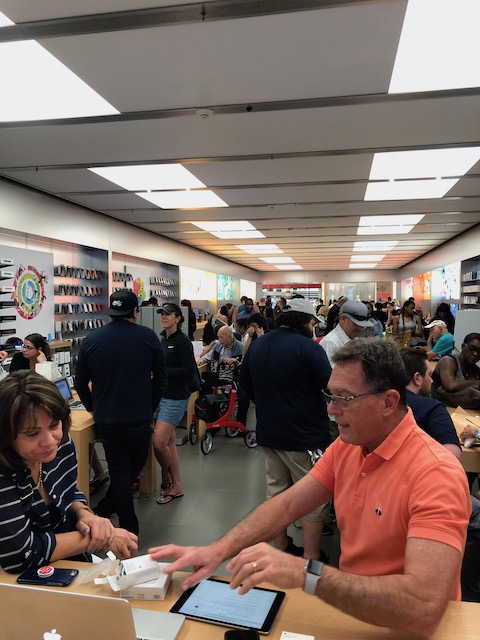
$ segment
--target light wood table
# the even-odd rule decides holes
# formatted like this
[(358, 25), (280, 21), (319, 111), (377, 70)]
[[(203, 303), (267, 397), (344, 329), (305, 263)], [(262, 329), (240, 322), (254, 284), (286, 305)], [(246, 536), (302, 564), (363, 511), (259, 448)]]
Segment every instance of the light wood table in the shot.
[[(312, 635), (318, 640), (394, 640), (419, 638), (419, 636), (370, 625), (359, 621), (326, 604), (317, 598), (305, 594), (299, 589), (286, 590), (287, 595), (271, 631), (269, 638), (273, 640), (279, 640), (282, 631), (286, 631)], [(436, 632), (430, 637), (434, 640), (479, 640), (480, 603), (450, 602), (446, 612)], [(176, 640), (223, 640), (226, 628), (214, 625), (186, 620), (178, 635)], [(184, 574), (178, 573), (174, 575), (165, 601), (153, 601), (131, 600), (131, 605), (138, 608), (168, 611), (181, 593), (180, 585)], [(81, 585), (74, 582), (64, 589), (49, 587), (43, 588), (116, 597), (108, 585)], [(85, 564), (59, 560), (54, 566), (85, 569)], [(17, 578), (0, 570), (0, 582), (12, 584)]]
[[(78, 464), (78, 474), (77, 485), (80, 491), (89, 499), (90, 459), (90, 446), (95, 440), (95, 432), (93, 415), (85, 410), (72, 410), (72, 426), (70, 432), (71, 437), (76, 449)], [(157, 489), (157, 478), (156, 473), (157, 465), (153, 450), (153, 442), (149, 451), (147, 460), (140, 478), (140, 492), (147, 494), (155, 493)]]
[[(459, 438), (468, 420), (472, 421), (480, 427), (480, 419), (476, 416), (480, 415), (480, 411), (472, 409), (464, 409), (460, 407), (455, 408), (446, 406), (454, 424), (456, 430)], [(461, 461), (465, 471), (470, 472), (480, 473), (480, 443), (476, 444), (469, 448), (462, 447), (461, 457)]]

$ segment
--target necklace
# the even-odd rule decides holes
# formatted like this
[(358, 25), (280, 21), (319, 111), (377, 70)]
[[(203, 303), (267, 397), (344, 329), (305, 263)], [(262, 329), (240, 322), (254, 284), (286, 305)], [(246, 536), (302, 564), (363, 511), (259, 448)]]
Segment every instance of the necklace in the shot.
[(42, 467), (42, 462), (39, 462), (38, 465), (38, 469), (39, 473), (38, 480), (36, 484), (36, 488), (40, 491), (43, 490), (43, 486)]

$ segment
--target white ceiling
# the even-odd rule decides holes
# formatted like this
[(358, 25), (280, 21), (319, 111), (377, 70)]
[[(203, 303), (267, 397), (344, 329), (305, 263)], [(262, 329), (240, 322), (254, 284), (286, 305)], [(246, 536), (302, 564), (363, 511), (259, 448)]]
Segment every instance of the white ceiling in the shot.
[[(236, 244), (276, 244), (306, 270), (347, 270), (355, 240), (387, 240), (387, 236), (356, 236), (359, 216), (420, 213), (426, 216), (408, 235), (394, 237), (400, 242), (377, 267), (384, 270), (399, 268), (480, 222), (480, 162), (442, 200), (363, 202), (374, 152), (480, 145), (480, 88), (394, 96), (387, 94), (407, 0), (222, 0), (193, 4), (168, 0), (83, 0), (75, 3), (62, 0), (0, 0), (0, 10), (19, 26), (0, 30), (0, 42), (33, 37), (121, 112), (115, 116), (44, 122), (0, 123), (0, 175), (259, 271), (272, 271), (272, 266), (236, 248)], [(180, 162), (231, 206), (207, 211), (164, 210), (88, 171), (88, 167), (116, 164)], [(188, 223), (195, 220), (247, 220), (267, 237), (257, 240), (222, 241)], [(198, 108), (210, 108), (214, 114), (205, 120), (195, 113)]]

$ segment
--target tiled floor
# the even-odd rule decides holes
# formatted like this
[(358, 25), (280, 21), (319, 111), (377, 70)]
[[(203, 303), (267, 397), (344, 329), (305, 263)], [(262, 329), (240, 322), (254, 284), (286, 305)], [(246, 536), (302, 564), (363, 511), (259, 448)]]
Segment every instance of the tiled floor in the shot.
[[(198, 446), (191, 446), (188, 442), (178, 448), (179, 452), (184, 496), (165, 505), (157, 505), (155, 496), (136, 500), (135, 504), (140, 523), (140, 553), (145, 553), (149, 547), (169, 543), (188, 545), (205, 544), (221, 536), (255, 507), (263, 501), (265, 496), (265, 481), (263, 455), (259, 449), (248, 449), (241, 438), (228, 438), (221, 431), (215, 437), (212, 451), (206, 456), (201, 453)], [(322, 546), (330, 557), (332, 564), (338, 564), (338, 533), (334, 526), (334, 535), (322, 538)], [(302, 531), (290, 526), (289, 534), (297, 545), (302, 545)], [(222, 566), (218, 573), (226, 573)], [(99, 499), (95, 495), (94, 504)]]

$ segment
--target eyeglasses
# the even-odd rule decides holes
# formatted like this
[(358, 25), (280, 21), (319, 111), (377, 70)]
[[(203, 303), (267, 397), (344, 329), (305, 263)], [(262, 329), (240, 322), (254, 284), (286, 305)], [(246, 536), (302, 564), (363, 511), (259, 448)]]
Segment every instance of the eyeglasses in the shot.
[(474, 347), (468, 344), (465, 344), (465, 345), (469, 352), (476, 356), (480, 355), (480, 348)]
[(322, 392), (326, 400), (327, 404), (332, 403), (336, 406), (343, 408), (347, 408), (350, 402), (360, 397), (379, 394), (385, 392), (385, 389), (381, 389), (356, 395), (345, 396), (332, 394), (329, 389), (323, 389)]
[(23, 344), (22, 349), (27, 350), (29, 351), (37, 349), (35, 348), (37, 347), (24, 345)]

